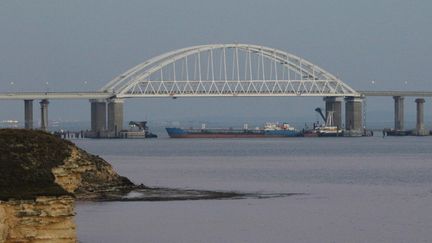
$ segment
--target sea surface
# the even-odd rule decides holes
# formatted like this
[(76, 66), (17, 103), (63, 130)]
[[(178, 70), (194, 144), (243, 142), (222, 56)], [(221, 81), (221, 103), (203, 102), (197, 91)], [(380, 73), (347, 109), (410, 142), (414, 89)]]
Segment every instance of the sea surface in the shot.
[(172, 139), (166, 138), (143, 140), (73, 140), (78, 146), (102, 157), (111, 163), (120, 174), (128, 177), (136, 183), (142, 183), (149, 186), (244, 192), (273, 193), (304, 193), (300, 195), (273, 198), (153, 202), (78, 202), (76, 206), (76, 219), (79, 242), (387, 242), (432, 242), (432, 137), (384, 137), (376, 136), (359, 138), (294, 138), (262, 139)]

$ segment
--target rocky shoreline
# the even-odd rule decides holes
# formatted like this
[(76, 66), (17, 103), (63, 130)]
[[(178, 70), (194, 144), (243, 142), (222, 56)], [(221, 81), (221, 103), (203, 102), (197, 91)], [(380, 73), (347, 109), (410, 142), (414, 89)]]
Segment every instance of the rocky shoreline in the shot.
[(55, 243), (77, 242), (76, 233), (76, 226), (74, 222), (74, 199), (70, 196), (43, 196), (28, 200), (19, 200), (11, 199), (7, 201), (0, 201), (0, 242), (57, 242)]

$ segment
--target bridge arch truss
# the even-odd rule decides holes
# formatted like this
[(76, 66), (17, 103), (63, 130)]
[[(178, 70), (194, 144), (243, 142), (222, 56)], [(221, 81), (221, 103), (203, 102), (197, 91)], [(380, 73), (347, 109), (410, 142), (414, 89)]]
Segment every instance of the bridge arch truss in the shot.
[(241, 96), (360, 96), (360, 94), (332, 74), (306, 60), (294, 55), (277, 49), (261, 46), (245, 44), (216, 44), (189, 47), (166, 53), (153, 58), (132, 68), (111, 81), (100, 90), (115, 93), (118, 98), (149, 97), (184, 97)]

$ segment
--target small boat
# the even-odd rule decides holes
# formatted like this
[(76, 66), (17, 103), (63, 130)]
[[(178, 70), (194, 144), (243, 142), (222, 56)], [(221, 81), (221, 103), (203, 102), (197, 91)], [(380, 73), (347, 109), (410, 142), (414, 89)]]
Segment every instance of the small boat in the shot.
[(383, 130), (383, 135), (386, 136), (405, 136), (412, 135), (412, 131), (402, 130), (387, 129), (389, 128)]

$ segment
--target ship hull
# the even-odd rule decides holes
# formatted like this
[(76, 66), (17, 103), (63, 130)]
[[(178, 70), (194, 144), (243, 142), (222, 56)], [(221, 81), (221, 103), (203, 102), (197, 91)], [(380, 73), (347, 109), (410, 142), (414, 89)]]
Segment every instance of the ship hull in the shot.
[(172, 138), (264, 138), (287, 137), (296, 137), (301, 135), (298, 131), (284, 130), (276, 130), (272, 131), (260, 130), (235, 130), (213, 129), (207, 129), (203, 130), (193, 129), (168, 128), (167, 128), (166, 128), (168, 135)]

